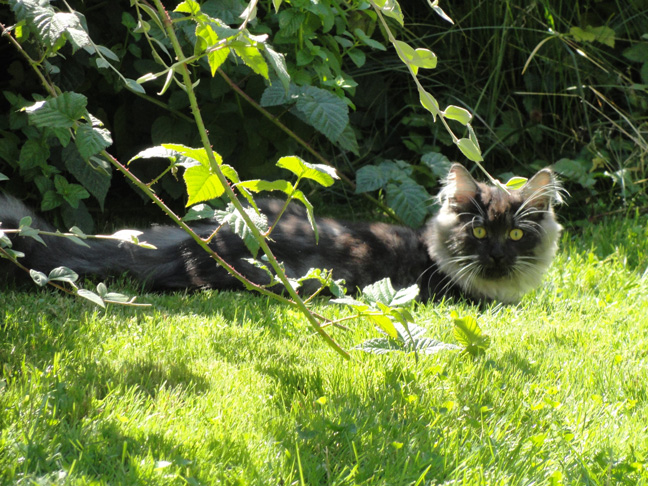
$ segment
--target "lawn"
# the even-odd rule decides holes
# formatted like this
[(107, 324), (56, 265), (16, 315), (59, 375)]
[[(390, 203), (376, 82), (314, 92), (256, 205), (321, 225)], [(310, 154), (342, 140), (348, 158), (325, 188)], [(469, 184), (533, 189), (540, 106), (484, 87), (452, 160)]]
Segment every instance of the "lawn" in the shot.
[[(492, 342), (484, 355), (476, 358), (456, 351), (443, 351), (430, 357), (399, 353), (375, 355), (352, 350), (352, 361), (343, 360), (325, 344), (293, 309), (250, 294), (206, 292), (139, 296), (151, 308), (110, 307), (104, 311), (53, 291), (5, 292), (0, 297), (0, 484), (139, 485), (251, 484), (256, 485), (323, 484), (419, 485), (428, 484), (512, 485), (523, 484), (648, 484), (648, 219), (632, 214), (625, 219), (607, 220), (565, 233), (559, 255), (543, 287), (516, 306), (475, 307), (459, 301), (411, 305), (418, 324), (427, 328), (429, 337), (454, 343), (452, 312), (475, 317)], [(333, 334), (348, 349), (379, 334), (367, 323), (357, 321)], [(322, 301), (316, 305), (322, 314), (344, 316), (349, 309)]]

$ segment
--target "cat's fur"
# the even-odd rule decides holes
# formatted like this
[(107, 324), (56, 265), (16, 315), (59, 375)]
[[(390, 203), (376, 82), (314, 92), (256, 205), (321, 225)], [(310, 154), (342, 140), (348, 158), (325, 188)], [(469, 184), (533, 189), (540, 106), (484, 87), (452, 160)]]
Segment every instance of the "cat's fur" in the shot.
[[(333, 278), (345, 280), (347, 288), (352, 291), (389, 276), (395, 288), (419, 284), (422, 299), (461, 296), (474, 300), (495, 300), (507, 303), (516, 302), (525, 293), (539, 285), (556, 252), (561, 227), (556, 221), (552, 207), (560, 198), (561, 189), (549, 168), (541, 170), (519, 190), (511, 190), (476, 182), (462, 165), (453, 164), (439, 196), (441, 210), (420, 230), (381, 223), (356, 223), (318, 217), (319, 244), (315, 243), (314, 235), (303, 209), (294, 204), (286, 211), (271, 235), (270, 246), (277, 259), (282, 262), (289, 277), (302, 277), (311, 268), (333, 268)], [(179, 228), (159, 226), (145, 230), (139, 238), (156, 246), (157, 250), (144, 249), (128, 243), (105, 240), (85, 240), (93, 248), (87, 249), (63, 238), (43, 236), (47, 246), (25, 237), (12, 237), (13, 249), (23, 252), (22, 265), (46, 273), (59, 266), (67, 266), (80, 274), (117, 275), (126, 272), (155, 289), (211, 288), (220, 289), (242, 289), (242, 284), (223, 270)], [(243, 259), (250, 256), (242, 240), (227, 228), (222, 228), (211, 241), (211, 246), (219, 255), (252, 281), (263, 284), (269, 280), (267, 274)], [(51, 227), (16, 200), (7, 196), (0, 196), (0, 229), (17, 228), (21, 217), (28, 215), (33, 218), (32, 227), (52, 231)], [(281, 207), (280, 201), (260, 201), (259, 207), (272, 223)], [(22, 271), (6, 260), (1, 260), (0, 274), (7, 281)], [(192, 227), (203, 237), (209, 236), (219, 223), (207, 220)], [(515, 242), (509, 235), (516, 227), (525, 233)], [(478, 239), (472, 231), (478, 226), (484, 229), (487, 236)]]

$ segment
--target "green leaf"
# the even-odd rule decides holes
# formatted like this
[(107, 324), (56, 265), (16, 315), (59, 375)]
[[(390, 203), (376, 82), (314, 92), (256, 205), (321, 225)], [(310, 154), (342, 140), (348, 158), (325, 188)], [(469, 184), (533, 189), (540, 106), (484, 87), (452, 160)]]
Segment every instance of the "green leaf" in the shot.
[(196, 15), (201, 13), (201, 9), (199, 4), (194, 0), (186, 0), (177, 5), (177, 7), (172, 11), (180, 13), (186, 13), (192, 15)]
[(486, 349), (490, 346), (490, 337), (483, 334), (475, 318), (468, 316), (461, 318), (453, 311), (452, 316), (455, 325), (453, 333), (456, 340), (465, 347), (465, 351), (474, 356), (484, 353)]
[(230, 49), (224, 45), (217, 48), (215, 48), (219, 41), (219, 37), (210, 24), (199, 24), (196, 28), (195, 34), (197, 39), (196, 46), (196, 54), (203, 52), (207, 52), (207, 58), (211, 71), (211, 75), (214, 76), (217, 70), (225, 61), (230, 53)]
[(186, 207), (205, 201), (219, 197), (223, 194), (225, 190), (217, 175), (212, 173), (211, 170), (203, 165), (197, 165), (186, 169), (183, 175), (188, 195), (188, 200)]
[(281, 191), (288, 195), (292, 193), (295, 187), (290, 182), (283, 180), (268, 181), (264, 180), (247, 180), (236, 185), (237, 189), (242, 187), (256, 193), (263, 191)]
[(62, 175), (56, 175), (54, 181), (55, 187), (58, 194), (65, 199), (72, 208), (77, 209), (81, 200), (89, 197), (91, 195), (83, 187), (77, 184), (69, 183)]
[(297, 101), (295, 107), (296, 110), (305, 117), (305, 121), (326, 136), (331, 142), (336, 143), (342, 134), (349, 122), (348, 105), (339, 97), (334, 94), (320, 88), (312, 86), (304, 86), (297, 95), (296, 93)]
[(648, 62), (648, 43), (644, 42), (640, 42), (628, 48), (623, 51), (623, 56), (629, 60), (635, 62), (641, 62), (643, 63)]
[(431, 169), (435, 176), (441, 178), (446, 176), (452, 164), (448, 158), (448, 157), (438, 152), (426, 152), (421, 158), (421, 162), (426, 166)]
[(615, 34), (614, 30), (606, 26), (594, 27), (588, 24), (585, 29), (578, 27), (570, 27), (570, 33), (574, 38), (575, 40), (583, 42), (598, 42), (613, 48), (615, 43)]
[(398, 336), (398, 332), (394, 326), (394, 322), (390, 317), (383, 314), (366, 314), (366, 317), (375, 325), (380, 329), (386, 333), (390, 337), (396, 339)]
[(284, 156), (279, 159), (276, 165), (278, 167), (286, 169), (294, 173), (297, 177), (309, 179), (314, 181), (325, 187), (328, 187), (334, 184), (335, 180), (339, 178), (334, 168), (321, 164), (311, 164), (306, 162), (299, 157), (295, 156)]
[(87, 160), (92, 156), (97, 154), (112, 144), (112, 140), (110, 132), (106, 129), (94, 127), (88, 124), (80, 124), (76, 131), (76, 138), (75, 143), (79, 153), (83, 159)]
[(386, 188), (386, 199), (387, 203), (406, 224), (415, 227), (420, 226), (428, 215), (427, 203), (431, 198), (430, 194), (421, 185), (410, 179), (406, 179), (399, 183), (389, 183)]
[(354, 48), (348, 51), (347, 54), (354, 64), (359, 68), (363, 66), (366, 62), (366, 55), (362, 50)]
[(518, 190), (522, 188), (526, 183), (528, 179), (523, 177), (519, 177), (515, 176), (517, 177), (513, 177), (507, 181), (505, 185), (506, 187), (514, 190)]
[(427, 49), (421, 48), (414, 49), (405, 42), (396, 40), (394, 44), (398, 55), (403, 62), (411, 67), (415, 75), (418, 71), (418, 68), (431, 69), (435, 68), (437, 65), (437, 57), (433, 52)]
[(252, 69), (255, 73), (260, 75), (266, 79), (269, 79), (268, 66), (258, 48), (254, 46), (241, 43), (238, 41), (231, 44), (234, 51), (243, 61), (246, 65)]
[(37, 102), (29, 107), (23, 108), (29, 117), (30, 123), (39, 128), (48, 127), (69, 128), (86, 113), (87, 99), (84, 95), (72, 92), (66, 92), (54, 98), (49, 98), (46, 100)]
[(30, 268), (29, 273), (32, 279), (37, 285), (42, 287), (48, 284), (48, 277), (43, 273), (42, 272), (31, 269)]
[[(161, 147), (165, 149), (171, 150), (181, 155), (197, 162), (206, 168), (210, 167), (210, 163), (208, 155), (204, 148), (193, 148), (178, 144), (162, 144)], [(222, 165), (222, 157), (217, 152), (213, 151), (213, 155), (218, 165)]]
[(468, 159), (472, 161), (479, 162), (483, 160), (481, 152), (477, 146), (474, 141), (468, 138), (462, 138), (455, 143), (461, 151)]
[(396, 292), (392, 285), (391, 281), (388, 277), (367, 286), (362, 289), (362, 294), (369, 302), (374, 303), (378, 302), (389, 306), (396, 294)]
[(111, 183), (111, 165), (104, 160), (93, 157), (86, 161), (82, 158), (74, 144), (71, 144), (63, 150), (63, 158), (65, 161), (65, 166), (76, 179), (97, 199), (102, 209)]
[(57, 267), (50, 271), (48, 278), (51, 281), (61, 281), (66, 282), (72, 284), (78, 280), (79, 276), (77, 273), (67, 267), (61, 266), (62, 267)]
[(314, 209), (312, 205), (305, 196), (301, 190), (295, 190), (292, 194), (292, 198), (297, 200), (301, 202), (304, 206), (307, 211), (307, 217), (309, 221), (311, 227), (314, 233), (315, 240), (317, 245), (319, 239), (319, 235), (315, 219), (314, 213)]
[(472, 120), (472, 114), (467, 110), (463, 108), (452, 105), (449, 105), (443, 113), (443, 117), (455, 120), (459, 122), (463, 125), (467, 125)]
[(128, 78), (123, 78), (124, 83), (125, 81), (125, 86), (131, 91), (135, 93), (142, 94), (146, 94), (146, 92), (144, 88), (135, 80)]
[(391, 302), (388, 304), (391, 306), (401, 306), (415, 300), (418, 297), (420, 290), (417, 284), (412, 285), (412, 286), (398, 290), (392, 298)]
[(93, 292), (85, 289), (77, 289), (77, 295), (88, 300), (97, 305), (105, 309), (105, 304), (103, 300), (100, 296)]
[(383, 14), (395, 19), (401, 26), (404, 26), (404, 20), (403, 15), (397, 0), (374, 0), (374, 2)]
[(373, 191), (384, 188), (389, 179), (383, 168), (381, 166), (369, 165), (361, 168), (356, 172), (356, 193), (361, 193)]
[(356, 37), (364, 44), (368, 46), (378, 50), (385, 51), (386, 47), (381, 43), (375, 40), (370, 37), (360, 28), (356, 28), (353, 32)]
[(438, 4), (439, 0), (436, 0), (432, 1), (428, 0), (428, 3), (431, 7), (441, 18), (454, 25), (454, 21), (448, 16), (442, 8), (438, 6)]
[(88, 34), (81, 23), (77, 13), (73, 13), (57, 12), (52, 19), (52, 25), (56, 25), (55, 30), (61, 30), (66, 33), (73, 47), (73, 52), (76, 52), (80, 48), (84, 48), (94, 55), (95, 49), (91, 40)]
[(267, 58), (274, 71), (286, 92), (289, 90), (291, 80), (286, 63), (284, 54), (275, 51), (269, 46), (265, 44), (264, 51), (267, 56)]
[[(222, 224), (228, 224), (234, 233), (242, 238), (248, 249), (255, 258), (258, 252), (259, 244), (244, 219), (231, 202), (224, 211), (215, 211), (215, 218)], [(267, 218), (263, 213), (258, 213), (252, 208), (244, 208), (245, 212), (259, 232), (263, 234), (268, 231), (268, 225)]]
[(39, 234), (39, 230), (34, 228), (30, 227), (31, 221), (30, 217), (28, 222), (22, 222), (27, 218), (23, 218), (20, 223), (19, 228), (19, 232), (20, 236), (32, 238), (45, 246), (46, 244)]
[(433, 118), (436, 122), (436, 117), (440, 112), (439, 105), (436, 99), (428, 92), (424, 88), (420, 87), (418, 88), (420, 100), (421, 105), (433, 115)]

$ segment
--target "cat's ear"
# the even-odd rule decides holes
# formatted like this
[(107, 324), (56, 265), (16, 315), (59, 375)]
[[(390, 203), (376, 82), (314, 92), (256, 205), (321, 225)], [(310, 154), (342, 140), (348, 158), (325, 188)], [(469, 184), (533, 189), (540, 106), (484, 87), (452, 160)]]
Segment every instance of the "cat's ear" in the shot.
[(521, 190), (527, 205), (531, 205), (541, 210), (548, 210), (552, 205), (562, 203), (562, 189), (560, 184), (557, 180), (553, 171), (549, 167), (541, 170), (537, 173), (523, 186)]
[(478, 185), (469, 172), (461, 164), (455, 163), (451, 167), (445, 180), (443, 189), (439, 195), (442, 203), (446, 201), (462, 205), (475, 198), (478, 191)]

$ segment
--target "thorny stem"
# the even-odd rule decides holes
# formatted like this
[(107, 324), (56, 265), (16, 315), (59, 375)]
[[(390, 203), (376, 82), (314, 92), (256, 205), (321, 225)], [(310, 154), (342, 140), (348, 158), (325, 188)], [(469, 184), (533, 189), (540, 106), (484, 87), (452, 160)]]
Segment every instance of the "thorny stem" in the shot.
[[(179, 62), (183, 62), (181, 72), (193, 115), (204, 147), (210, 162), (212, 171), (218, 178), (228, 197), (243, 219), (251, 232), (268, 258), (269, 262), (286, 290), (293, 299), (293, 304), (300, 309), (316, 332), (336, 351), (343, 357), (349, 359), (350, 355), (336, 343), (331, 336), (322, 329), (321, 325), (289, 283), (288, 279), (268, 246), (266, 241), (249, 217), (233, 191), (215, 159), (193, 88), (192, 80), (187, 65), (184, 61), (185, 57), (175, 33), (172, 22), (160, 0), (153, 0), (170, 39)], [(191, 229), (175, 215), (176, 222), (186, 231)], [(205, 248), (209, 248), (202, 240), (199, 244)], [(264, 293), (275, 295), (264, 289)], [(221, 259), (220, 263), (229, 266)], [(284, 297), (279, 300), (288, 301)]]

